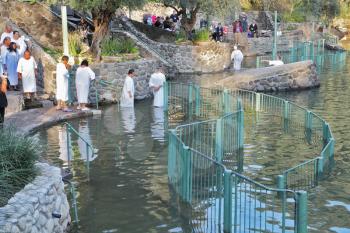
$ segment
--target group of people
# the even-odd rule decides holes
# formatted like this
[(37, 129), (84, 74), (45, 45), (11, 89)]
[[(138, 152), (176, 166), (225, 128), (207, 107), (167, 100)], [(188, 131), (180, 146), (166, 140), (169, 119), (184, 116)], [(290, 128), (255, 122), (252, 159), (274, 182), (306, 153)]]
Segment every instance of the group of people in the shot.
[(27, 99), (28, 98), (32, 98), (34, 93), (36, 92), (36, 85), (37, 65), (34, 59), (31, 55), (31, 53), (28, 49), (27, 40), (17, 31), (13, 31), (10, 24), (6, 24), (4, 32), (1, 34), (0, 43), (0, 51), (1, 49), (0, 58), (0, 81), (1, 85), (0, 96), (0, 124), (2, 124), (4, 120), (5, 109), (7, 106), (6, 91), (9, 89), (18, 91), (19, 89), (18, 85), (20, 80), (22, 80), (23, 91)]
[[(164, 85), (166, 81), (166, 78), (161, 67), (158, 67), (156, 71), (152, 74), (149, 82), (149, 86), (151, 89), (153, 93), (154, 97), (153, 106), (158, 108), (162, 108), (164, 105)], [(135, 71), (134, 69), (130, 69), (126, 78), (124, 84), (120, 101), (120, 106), (124, 108), (133, 108), (134, 106), (134, 99), (135, 91), (134, 82), (133, 78), (135, 77)]]
[[(248, 23), (246, 18), (244, 17), (243, 19), (235, 20), (232, 24), (232, 30), (234, 37), (235, 42), (238, 43), (239, 41), (239, 36), (242, 34), (246, 34), (248, 38), (258, 37), (258, 27), (255, 21), (248, 26)], [(226, 24), (224, 26), (220, 23), (213, 21), (211, 26), (210, 27), (212, 40), (215, 40), (216, 42), (221, 41), (221, 43), (224, 39), (224, 36), (228, 34), (229, 28)], [(205, 24), (201, 22), (201, 27)]]
[[(70, 77), (69, 70), (71, 69), (71, 65), (69, 63), (69, 56), (63, 56), (60, 63), (57, 64), (56, 71), (56, 95), (57, 105), (56, 109), (61, 110), (65, 112), (71, 112), (72, 110), (67, 106), (67, 102), (69, 99), (69, 81)], [(90, 109), (87, 106), (88, 102), (89, 90), (91, 81), (95, 80), (95, 74), (89, 66), (88, 60), (83, 60), (79, 67), (76, 71), (75, 80), (77, 95), (78, 104), (77, 109), (79, 110), (86, 111)]]
[(170, 16), (166, 16), (165, 18), (162, 16), (158, 16), (149, 14), (145, 14), (143, 17), (143, 22), (148, 25), (163, 29), (169, 31), (175, 31), (176, 29), (176, 27), (180, 19), (176, 11), (174, 11)]

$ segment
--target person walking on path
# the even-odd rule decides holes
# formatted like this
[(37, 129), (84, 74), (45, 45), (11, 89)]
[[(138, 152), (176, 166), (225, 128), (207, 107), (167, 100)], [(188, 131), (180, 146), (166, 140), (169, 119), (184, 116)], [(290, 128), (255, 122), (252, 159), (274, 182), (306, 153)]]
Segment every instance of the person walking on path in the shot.
[(67, 106), (67, 102), (69, 99), (68, 93), (69, 89), (69, 73), (70, 65), (68, 64), (69, 58), (68, 56), (63, 56), (60, 63), (57, 64), (56, 69), (56, 88), (57, 110), (62, 110), (66, 112), (70, 112), (71, 111)]
[(37, 64), (31, 54), (29, 50), (24, 51), (24, 57), (19, 59), (17, 70), (19, 79), (22, 79), (23, 89), (24, 94), (26, 98), (33, 100), (37, 89), (36, 86), (37, 66)]
[(234, 50), (231, 55), (231, 60), (235, 61), (234, 62), (234, 69), (235, 71), (239, 71), (241, 68), (241, 64), (243, 60), (244, 55), (243, 54), (238, 48), (235, 44), (234, 49)]
[(5, 109), (8, 105), (6, 94), (7, 88), (7, 80), (5, 76), (1, 73), (0, 74), (0, 128), (4, 127), (3, 126), (5, 113)]
[(152, 74), (149, 83), (149, 87), (152, 89), (154, 96), (153, 106), (156, 107), (163, 107), (164, 103), (164, 85), (166, 81), (166, 77), (165, 76), (162, 72), (162, 68), (158, 68), (154, 74)]
[(121, 107), (126, 107), (133, 108), (134, 106), (134, 92), (135, 94), (134, 82), (133, 77), (135, 76), (134, 72), (135, 73), (134, 69), (130, 69), (128, 72), (128, 74), (125, 80), (122, 92), (121, 101)]
[(13, 90), (18, 90), (18, 77), (17, 70), (18, 64), (20, 57), (19, 53), (17, 51), (17, 47), (15, 42), (11, 42), (9, 48), (8, 47), (8, 52), (6, 55), (4, 63), (5, 71), (7, 73), (8, 79), (10, 85), (10, 89)]
[(90, 81), (91, 81), (95, 79), (95, 74), (89, 66), (88, 61), (84, 59), (81, 63), (80, 67), (77, 69), (76, 74), (76, 85), (78, 102), (79, 104), (77, 108), (79, 111), (80, 109), (84, 111), (90, 110), (86, 106), (88, 102), (89, 91), (90, 85)]

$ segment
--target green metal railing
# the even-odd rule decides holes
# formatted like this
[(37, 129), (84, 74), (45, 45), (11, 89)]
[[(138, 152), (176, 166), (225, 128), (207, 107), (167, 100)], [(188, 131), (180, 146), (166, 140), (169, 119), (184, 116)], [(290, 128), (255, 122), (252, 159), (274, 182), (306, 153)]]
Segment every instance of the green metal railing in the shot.
[[(288, 53), (284, 53), (280, 54), (280, 59), (286, 64), (291, 63), (308, 60), (312, 60), (316, 64), (319, 69), (323, 67), (325, 63), (325, 58), (332, 65), (336, 65), (341, 62), (345, 61), (347, 52), (341, 51), (337, 51), (333, 53), (326, 53), (324, 48), (325, 42), (324, 38), (316, 41), (297, 42), (293, 42), (293, 46), (290, 48)], [(257, 56), (256, 60), (256, 67), (258, 68), (265, 67), (269, 64), (264, 61), (274, 60), (272, 55)]]
[[(299, 106), (282, 99), (268, 95), (242, 90), (205, 89), (192, 84), (166, 83), (165, 88), (165, 111), (169, 112), (169, 117), (174, 114), (182, 115), (181, 121), (203, 120), (198, 122), (181, 125), (169, 131), (169, 149), (168, 170), (169, 182), (184, 202), (190, 204), (192, 211), (191, 215), (193, 228), (203, 232), (247, 232), (254, 230), (261, 232), (307, 232), (307, 194), (304, 190), (316, 186), (321, 179), (331, 170), (334, 162), (334, 140), (329, 125), (321, 118), (315, 114)], [(241, 161), (243, 145), (243, 110), (249, 112), (264, 113), (280, 118), (283, 126), (289, 128), (297, 126), (304, 130), (304, 136), (308, 144), (320, 144), (323, 148), (320, 155), (287, 170), (277, 177), (277, 188), (267, 187), (240, 174), (243, 166)]]
[(79, 133), (71, 124), (67, 123), (65, 123), (67, 139), (67, 143), (68, 163), (69, 168), (73, 159), (72, 152), (72, 138), (71, 140), (72, 135), (73, 135), (79, 139), (85, 144), (86, 156), (86, 169), (88, 178), (89, 180), (90, 161), (90, 160), (96, 152), (97, 151), (90, 142), (89, 142), (82, 136)]

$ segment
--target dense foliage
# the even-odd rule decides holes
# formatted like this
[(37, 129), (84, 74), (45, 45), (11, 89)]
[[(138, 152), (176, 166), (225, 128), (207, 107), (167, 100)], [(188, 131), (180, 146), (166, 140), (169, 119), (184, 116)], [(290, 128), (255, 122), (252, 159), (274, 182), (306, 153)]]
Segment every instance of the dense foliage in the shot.
[(32, 138), (24, 136), (19, 134), (12, 128), (5, 129), (0, 129), (0, 206), (7, 204), (8, 199), (12, 197), (16, 192), (20, 191), (23, 187), (34, 179), (37, 174), (35, 167), (35, 162), (39, 159), (40, 148), (36, 141)]
[(129, 39), (123, 39), (106, 38), (108, 39), (104, 39), (101, 44), (102, 54), (104, 56), (113, 56), (121, 54), (126, 54), (137, 53), (138, 51), (138, 49), (133, 40)]

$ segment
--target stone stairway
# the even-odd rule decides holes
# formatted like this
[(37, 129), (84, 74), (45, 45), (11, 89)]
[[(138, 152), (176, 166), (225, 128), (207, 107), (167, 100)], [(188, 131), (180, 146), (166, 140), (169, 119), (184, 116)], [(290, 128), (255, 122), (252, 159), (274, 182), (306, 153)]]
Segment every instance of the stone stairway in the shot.
[(117, 34), (119, 33), (124, 35), (134, 40), (137, 45), (145, 50), (149, 53), (155, 58), (159, 60), (163, 65), (173, 72), (177, 72), (175, 66), (165, 59), (160, 50), (158, 46), (159, 43), (154, 41), (150, 39), (143, 33), (137, 30), (135, 26), (125, 17), (121, 17), (123, 18), (116, 19), (112, 21), (111, 32), (113, 34)]

